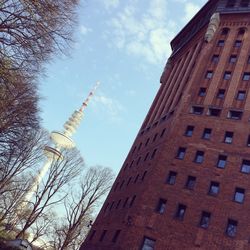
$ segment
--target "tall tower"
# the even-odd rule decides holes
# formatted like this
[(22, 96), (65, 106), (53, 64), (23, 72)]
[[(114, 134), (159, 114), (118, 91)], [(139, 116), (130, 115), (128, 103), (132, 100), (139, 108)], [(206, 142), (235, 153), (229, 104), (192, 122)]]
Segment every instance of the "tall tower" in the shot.
[(161, 86), (114, 184), (88, 236), (80, 250), (92, 249), (143, 250), (217, 249), (236, 250), (250, 249), (250, 132), (250, 92), (250, 0), (210, 0), (171, 42), (172, 52), (161, 78)]

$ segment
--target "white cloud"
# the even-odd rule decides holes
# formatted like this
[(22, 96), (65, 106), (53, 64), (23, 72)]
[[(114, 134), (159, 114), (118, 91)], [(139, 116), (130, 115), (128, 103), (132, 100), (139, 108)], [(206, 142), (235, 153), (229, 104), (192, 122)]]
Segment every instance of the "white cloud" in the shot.
[(118, 0), (104, 0), (103, 3), (106, 9), (117, 8), (119, 4), (120, 1)]
[(184, 22), (188, 21), (199, 11), (200, 7), (201, 6), (188, 2), (190, 3), (186, 3), (185, 6), (185, 15), (183, 19), (183, 21), (186, 21)]
[(82, 24), (82, 26), (81, 24), (79, 28), (80, 34), (85, 35), (90, 32), (93, 31), (89, 28), (88, 28)]
[[(171, 52), (170, 45), (168, 45), (176, 32), (176, 25), (174, 21), (169, 20), (166, 16), (168, 12), (166, 0), (152, 0), (148, 2), (147, 9), (142, 11), (137, 5), (137, 1), (129, 1), (124, 8), (115, 14), (115, 16), (107, 22), (111, 28), (106, 35), (108, 36), (108, 40), (119, 49), (125, 49), (126, 52), (132, 55), (145, 58), (147, 62), (156, 64), (165, 62), (168, 56)], [(112, 40), (109, 38), (112, 37)]]

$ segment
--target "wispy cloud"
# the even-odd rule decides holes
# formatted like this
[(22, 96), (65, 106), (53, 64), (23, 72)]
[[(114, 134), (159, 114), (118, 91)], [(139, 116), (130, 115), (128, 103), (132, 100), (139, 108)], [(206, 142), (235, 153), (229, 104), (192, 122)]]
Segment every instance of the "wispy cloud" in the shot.
[(146, 11), (141, 11), (138, 5), (138, 2), (134, 0), (130, 0), (120, 11), (118, 11), (112, 19), (107, 21), (110, 28), (107, 35), (108, 39), (113, 38), (112, 45), (115, 45), (119, 49), (125, 50), (129, 54), (145, 58), (147, 62), (155, 64), (162, 63), (166, 60), (167, 55), (171, 53), (170, 45), (168, 45), (176, 32), (176, 26), (175, 22), (167, 19), (168, 8), (167, 10), (167, 0), (150, 0), (146, 6)]
[(109, 9), (118, 7), (120, 0), (104, 0), (103, 2), (106, 9)]
[(187, 22), (188, 21), (199, 11), (200, 7), (199, 5), (192, 3), (188, 2), (186, 3), (185, 4), (185, 15), (183, 19), (184, 22)]
[(79, 31), (81, 35), (85, 35), (93, 30), (91, 30), (91, 29), (86, 27), (85, 25), (81, 24), (79, 27)]

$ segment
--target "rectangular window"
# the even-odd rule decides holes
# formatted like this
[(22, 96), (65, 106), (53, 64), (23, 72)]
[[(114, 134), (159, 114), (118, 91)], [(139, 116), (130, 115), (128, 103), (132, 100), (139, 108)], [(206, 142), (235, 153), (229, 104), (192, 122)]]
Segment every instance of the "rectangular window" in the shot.
[(186, 130), (184, 135), (188, 137), (191, 137), (193, 135), (194, 127), (195, 126), (187, 126)]
[(205, 128), (203, 132), (202, 138), (208, 140), (210, 140), (212, 131), (213, 130), (209, 128)]
[(148, 158), (149, 154), (149, 152), (145, 155), (144, 160), (145, 162)]
[(145, 144), (145, 148), (147, 146), (150, 140), (150, 138), (147, 138), (147, 140)]
[(179, 204), (176, 212), (175, 217), (176, 218), (180, 220), (183, 220), (184, 218), (185, 213), (186, 209), (186, 206), (182, 204)]
[(204, 78), (208, 79), (211, 79), (213, 76), (213, 71), (207, 71), (206, 73), (206, 77)]
[(225, 168), (227, 160), (227, 156), (225, 155), (220, 155), (218, 156), (217, 167), (220, 168)]
[(216, 116), (216, 117), (220, 116), (221, 112), (221, 109), (213, 108), (209, 108), (208, 111), (208, 115), (211, 116)]
[(198, 163), (202, 163), (204, 159), (204, 152), (202, 151), (197, 151), (196, 154), (194, 161), (194, 162)]
[(103, 231), (99, 240), (101, 243), (103, 241), (105, 236), (107, 232), (107, 230), (103, 230)]
[(128, 180), (126, 185), (128, 186), (130, 183), (132, 179), (132, 178), (131, 176)]
[(156, 242), (157, 241), (151, 238), (149, 238), (145, 236), (143, 240), (143, 244), (142, 245), (141, 250), (154, 250), (155, 244)]
[(156, 209), (156, 212), (162, 214), (165, 212), (166, 208), (166, 202), (168, 202), (164, 199), (159, 199)]
[(134, 182), (135, 183), (136, 183), (139, 177), (139, 174), (138, 174), (135, 179)]
[(202, 87), (199, 89), (199, 91), (198, 95), (201, 97), (204, 97), (206, 94), (206, 88)]
[(250, 147), (250, 135), (248, 135), (247, 143), (247, 147)]
[(161, 133), (160, 137), (162, 138), (164, 136), (166, 129), (167, 128), (164, 128)]
[(250, 171), (250, 160), (246, 160), (244, 159), (243, 158), (241, 168), (241, 172), (246, 173), (248, 173), (249, 175)]
[(238, 100), (242, 100), (241, 101), (245, 99), (246, 97), (246, 91), (238, 91), (236, 99)]
[(242, 42), (241, 40), (240, 40), (236, 40), (234, 46), (235, 47), (239, 48), (240, 46), (241, 48)]
[(144, 180), (147, 173), (147, 171), (145, 171), (142, 176), (141, 179), (142, 182)]
[(121, 202), (121, 198), (117, 203), (116, 205), (116, 209), (118, 209)]
[(249, 55), (247, 63), (250, 64), (250, 57)]
[(226, 143), (231, 144), (233, 140), (233, 137), (234, 133), (232, 132), (227, 131), (225, 132), (224, 141)]
[(154, 149), (153, 154), (152, 152), (151, 159), (153, 159), (154, 158), (157, 151), (157, 149)]
[(243, 113), (244, 112), (240, 111), (230, 110), (228, 113), (228, 118), (236, 120), (241, 120)]
[(213, 63), (218, 63), (219, 59), (219, 55), (213, 55), (212, 60)]
[(176, 172), (172, 171), (170, 171), (167, 179), (167, 184), (174, 185), (176, 180), (177, 174)]
[(124, 202), (123, 204), (123, 208), (125, 208), (129, 199), (129, 197), (127, 197)]
[(250, 72), (244, 72), (243, 77), (244, 82), (245, 81), (249, 81), (250, 79)]
[(196, 180), (196, 177), (192, 176), (188, 176), (187, 181), (185, 187), (188, 189), (194, 189), (195, 184)]
[(213, 180), (210, 184), (209, 190), (208, 194), (214, 196), (216, 196), (219, 192), (219, 183), (217, 182), (213, 182)]
[(229, 80), (231, 77), (231, 72), (227, 71), (224, 73), (223, 79), (225, 80)]
[(191, 110), (192, 113), (197, 115), (201, 115), (203, 113), (204, 109), (203, 107), (195, 106), (193, 106)]
[(237, 56), (235, 55), (231, 55), (229, 59), (229, 63), (233, 64), (236, 63), (237, 60)]
[(112, 242), (115, 243), (116, 243), (120, 234), (121, 230), (116, 230), (116, 231), (112, 239)]
[(239, 188), (235, 188), (234, 201), (238, 202), (239, 203), (243, 203), (245, 194), (245, 189)]
[(130, 207), (132, 207), (136, 198), (136, 195), (134, 195), (131, 200), (129, 206)]
[(223, 40), (219, 40), (217, 44), (218, 47), (223, 47), (225, 43), (225, 41)]
[(228, 219), (227, 227), (226, 230), (226, 234), (230, 237), (234, 237), (236, 236), (237, 226), (238, 222), (234, 220), (230, 219)]
[(153, 141), (154, 143), (156, 141), (158, 134), (157, 132), (154, 136)]
[(184, 159), (186, 150), (186, 148), (180, 147), (178, 150), (176, 158), (178, 159), (182, 159), (180, 160)]
[(200, 227), (204, 228), (208, 228), (210, 220), (211, 214), (211, 213), (203, 211), (202, 212), (200, 222)]
[(225, 95), (225, 89), (219, 89), (217, 94), (217, 98), (220, 99), (224, 99)]
[(137, 160), (136, 165), (139, 165), (141, 158), (140, 156)]

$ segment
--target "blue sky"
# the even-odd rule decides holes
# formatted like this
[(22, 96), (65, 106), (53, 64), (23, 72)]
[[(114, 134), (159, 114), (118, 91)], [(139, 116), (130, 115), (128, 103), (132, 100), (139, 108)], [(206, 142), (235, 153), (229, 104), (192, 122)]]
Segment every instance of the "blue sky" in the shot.
[(40, 80), (40, 92), (43, 98), (40, 102), (41, 113), (44, 127), (50, 131), (55, 130), (61, 130), (64, 123), (76, 108), (77, 110), (97, 80), (102, 82), (85, 113), (84, 118), (77, 132), (74, 136), (77, 146), (88, 165), (101, 165), (110, 167), (117, 173), (123, 163), (159, 87), (159, 80), (166, 61), (171, 52), (169, 42), (200, 8), (207, 1), (203, 0), (114, 0), (84, 0), (78, 9), (79, 22), (75, 28), (74, 37), (75, 42), (71, 50), (66, 52), (71, 56), (56, 56), (46, 67), (46, 76)]

